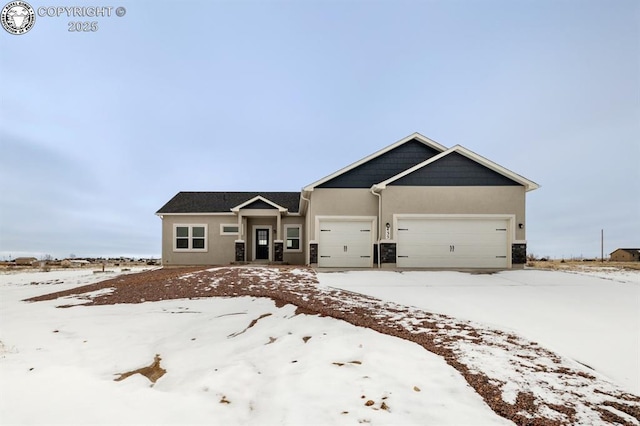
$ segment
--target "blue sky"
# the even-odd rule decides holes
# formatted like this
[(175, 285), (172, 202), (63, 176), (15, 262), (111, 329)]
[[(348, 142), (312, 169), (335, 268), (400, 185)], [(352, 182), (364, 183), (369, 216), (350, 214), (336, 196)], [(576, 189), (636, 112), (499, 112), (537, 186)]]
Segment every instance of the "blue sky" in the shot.
[[(126, 16), (98, 18), (38, 17), (30, 32), (17, 36), (0, 31), (0, 259), (22, 255), (83, 256), (160, 255), (160, 220), (153, 213), (180, 190), (247, 190), (294, 191), (416, 131), (446, 146), (460, 144), (542, 185), (527, 197), (527, 238), (529, 251), (544, 257), (600, 256), (600, 229), (604, 229), (606, 254), (619, 247), (640, 247), (640, 3), (635, 0), (594, 0), (270, 1), (124, 1), (118, 3), (29, 1), (35, 10), (40, 6), (85, 5), (126, 7)], [(98, 21), (98, 32), (69, 33), (69, 21)]]

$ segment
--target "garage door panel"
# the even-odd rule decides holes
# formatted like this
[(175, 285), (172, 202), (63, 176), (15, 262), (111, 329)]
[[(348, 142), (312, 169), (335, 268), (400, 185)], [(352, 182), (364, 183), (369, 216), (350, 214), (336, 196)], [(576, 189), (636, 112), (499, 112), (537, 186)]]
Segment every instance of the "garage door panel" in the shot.
[(346, 220), (342, 221), (328, 220), (324, 221), (320, 221), (320, 237), (318, 251), (318, 265), (321, 267), (368, 267), (372, 266), (372, 226), (371, 221)]
[(320, 256), (319, 261), (319, 267), (371, 267), (371, 256), (334, 256), (326, 255), (324, 256)]
[(508, 219), (438, 219), (416, 218), (414, 219), (399, 219), (397, 225), (397, 266), (402, 267), (485, 268), (506, 268), (508, 264)]

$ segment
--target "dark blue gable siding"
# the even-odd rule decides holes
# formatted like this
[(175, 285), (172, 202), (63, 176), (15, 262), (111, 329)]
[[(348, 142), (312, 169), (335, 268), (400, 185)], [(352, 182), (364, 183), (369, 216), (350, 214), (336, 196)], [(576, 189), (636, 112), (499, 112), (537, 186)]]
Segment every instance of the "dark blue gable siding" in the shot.
[(520, 184), (456, 152), (454, 152), (399, 179), (389, 184), (391, 185), (406, 186), (512, 186)]
[(242, 207), (244, 209), (274, 209), (276, 208), (272, 205), (262, 200), (257, 200), (252, 203), (246, 206)]
[(416, 140), (411, 140), (378, 157), (371, 160), (322, 184), (317, 186), (319, 188), (369, 188), (373, 185), (383, 181), (440, 153), (440, 152)]

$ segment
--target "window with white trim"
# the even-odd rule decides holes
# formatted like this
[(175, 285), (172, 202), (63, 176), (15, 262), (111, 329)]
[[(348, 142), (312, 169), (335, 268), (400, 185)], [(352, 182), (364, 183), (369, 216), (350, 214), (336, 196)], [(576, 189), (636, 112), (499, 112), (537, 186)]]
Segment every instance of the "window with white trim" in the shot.
[(239, 227), (237, 223), (233, 224), (220, 224), (220, 235), (238, 235), (239, 233)]
[(207, 224), (174, 224), (174, 251), (207, 251)]
[(285, 251), (292, 252), (302, 252), (302, 246), (301, 242), (302, 236), (302, 225), (298, 224), (293, 225), (284, 225), (285, 237)]

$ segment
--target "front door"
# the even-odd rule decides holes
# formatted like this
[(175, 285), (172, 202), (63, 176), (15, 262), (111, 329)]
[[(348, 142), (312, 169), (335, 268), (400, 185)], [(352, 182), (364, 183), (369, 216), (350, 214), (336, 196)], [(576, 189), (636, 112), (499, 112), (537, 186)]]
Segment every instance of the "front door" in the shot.
[(255, 255), (256, 260), (269, 260), (269, 229), (257, 228), (255, 231), (255, 240), (256, 248), (255, 252), (256, 256)]

